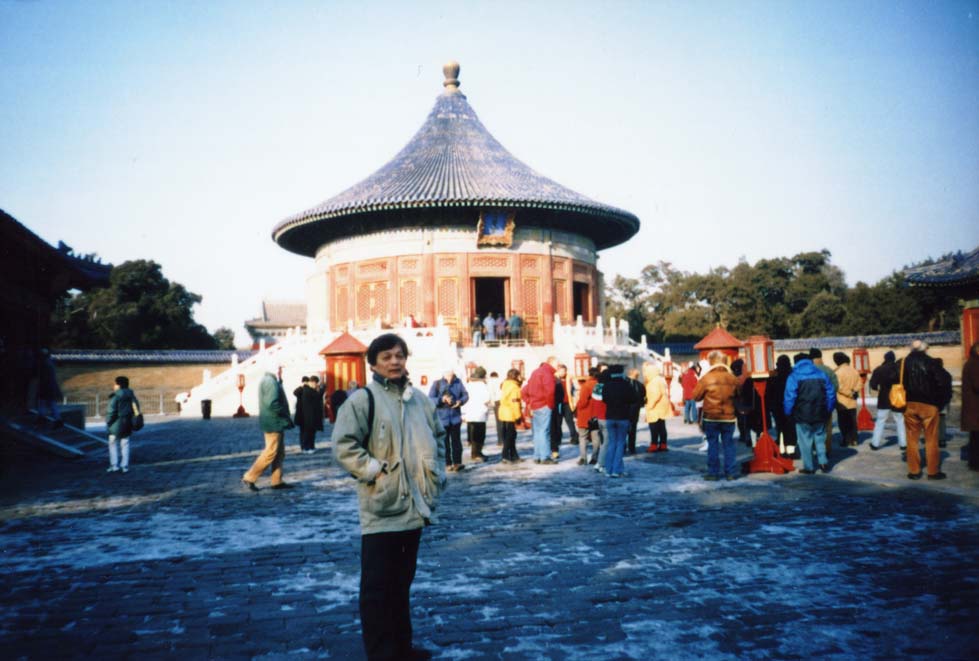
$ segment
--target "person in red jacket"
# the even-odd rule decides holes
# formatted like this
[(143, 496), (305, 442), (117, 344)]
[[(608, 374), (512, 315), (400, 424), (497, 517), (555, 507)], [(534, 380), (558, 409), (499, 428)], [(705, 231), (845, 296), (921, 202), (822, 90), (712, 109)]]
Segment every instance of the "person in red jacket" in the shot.
[(577, 401), (575, 413), (579, 444), (579, 456), (578, 465), (588, 464), (587, 450), (589, 439), (592, 444), (592, 463), (596, 463), (602, 441), (596, 410), (600, 404), (604, 409), (604, 403), (592, 398), (594, 389), (598, 382), (599, 371), (597, 367), (590, 367), (588, 378), (582, 383)]
[(557, 464), (550, 456), (549, 434), (551, 419), (555, 406), (555, 374), (558, 363), (556, 356), (549, 356), (547, 361), (541, 364), (531, 375), (521, 392), (523, 401), (527, 404), (532, 416), (532, 431), (535, 463)]
[(683, 420), (684, 424), (697, 424), (697, 414), (696, 401), (693, 397), (693, 393), (699, 380), (695, 369), (693, 363), (690, 363), (687, 370), (682, 375), (680, 381), (682, 389), (684, 403)]

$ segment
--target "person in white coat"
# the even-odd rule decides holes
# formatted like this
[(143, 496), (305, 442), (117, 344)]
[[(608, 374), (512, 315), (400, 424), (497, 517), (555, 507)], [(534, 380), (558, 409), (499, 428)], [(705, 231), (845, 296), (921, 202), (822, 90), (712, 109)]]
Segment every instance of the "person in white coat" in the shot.
[(462, 418), (466, 425), (468, 442), (470, 446), (472, 463), (482, 463), (488, 458), (482, 452), (485, 441), (487, 417), (492, 404), (492, 399), (486, 380), (486, 370), (478, 366), (473, 372), (471, 379), (467, 382), (466, 387), (470, 397), (461, 409)]

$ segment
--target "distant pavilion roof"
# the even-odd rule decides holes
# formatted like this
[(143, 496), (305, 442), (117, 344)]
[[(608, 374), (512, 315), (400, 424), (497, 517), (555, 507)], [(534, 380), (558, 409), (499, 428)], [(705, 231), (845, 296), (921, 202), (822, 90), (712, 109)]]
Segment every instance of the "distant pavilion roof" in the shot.
[[(458, 87), (459, 64), (449, 63), (444, 67), (446, 91), (438, 99), (424, 124), (409, 142), (390, 162), (358, 184), (312, 208), (285, 219), (272, 230), (273, 239), (287, 250), (312, 257), (323, 242), (367, 231), (370, 226), (389, 227), (419, 225), (417, 210), (468, 208), (475, 210), (486, 208), (528, 209), (535, 225), (555, 227), (590, 237), (600, 249), (624, 243), (639, 230), (639, 219), (629, 212), (594, 201), (539, 174), (510, 154), (484, 127)], [(518, 227), (524, 214), (517, 214)]]
[(910, 268), (904, 272), (906, 281), (910, 286), (929, 287), (952, 287), (974, 285), (979, 285), (979, 247), (966, 254), (960, 252), (933, 264)]
[(246, 326), (258, 329), (267, 328), (292, 328), (297, 326), (305, 328), (307, 312), (306, 303), (302, 302), (272, 301), (262, 300), (262, 316), (245, 322)]

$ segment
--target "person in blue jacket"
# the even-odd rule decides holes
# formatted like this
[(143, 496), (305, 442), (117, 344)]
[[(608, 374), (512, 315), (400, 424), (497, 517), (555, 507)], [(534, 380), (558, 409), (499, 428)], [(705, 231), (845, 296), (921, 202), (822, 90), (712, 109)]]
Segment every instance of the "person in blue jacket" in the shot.
[(438, 417), (446, 431), (445, 440), (446, 451), (445, 456), (447, 471), (452, 472), (464, 470), (462, 461), (461, 426), (462, 418), (460, 409), (469, 400), (468, 392), (460, 379), (456, 376), (453, 368), (446, 368), (443, 373), (443, 377), (434, 382), (430, 388), (429, 397), (435, 406)]
[(829, 472), (825, 441), (826, 435), (825, 424), (835, 407), (836, 397), (835, 389), (827, 375), (815, 365), (808, 354), (800, 353), (794, 357), (795, 366), (785, 383), (784, 403), (784, 414), (794, 418), (796, 425), (798, 446), (803, 462), (802, 474), (814, 474), (813, 451), (815, 446), (819, 468), (824, 474)]

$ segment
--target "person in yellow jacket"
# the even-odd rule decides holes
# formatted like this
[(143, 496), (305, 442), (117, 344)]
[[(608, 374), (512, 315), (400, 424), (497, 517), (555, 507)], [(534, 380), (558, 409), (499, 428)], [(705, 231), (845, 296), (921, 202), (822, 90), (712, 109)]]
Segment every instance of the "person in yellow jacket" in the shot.
[(666, 419), (672, 416), (668, 387), (658, 365), (654, 363), (645, 363), (643, 369), (646, 397), (645, 410), (646, 420), (649, 425), (651, 435), (650, 442), (647, 452), (668, 451), (667, 438)]
[(856, 446), (858, 442), (857, 417), (857, 398), (862, 387), (862, 381), (859, 374), (851, 365), (849, 357), (844, 352), (834, 352), (833, 361), (837, 366), (835, 370), (838, 382), (836, 409), (841, 436), (841, 447)]
[(506, 378), (500, 386), (498, 418), (501, 424), (503, 434), (502, 463), (516, 463), (521, 461), (516, 449), (516, 424), (520, 419), (522, 414), (521, 393), (521, 381), (520, 372), (515, 369), (509, 369)]

